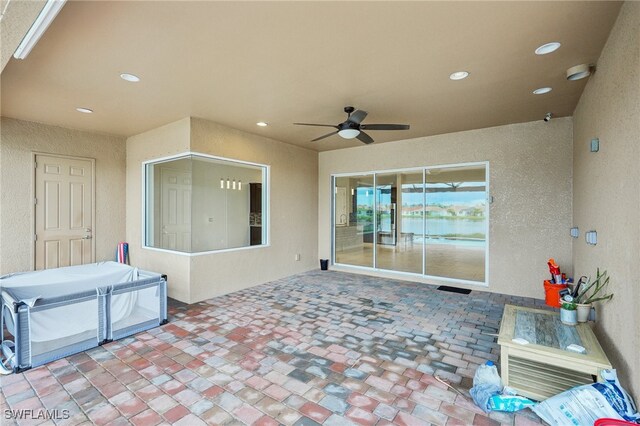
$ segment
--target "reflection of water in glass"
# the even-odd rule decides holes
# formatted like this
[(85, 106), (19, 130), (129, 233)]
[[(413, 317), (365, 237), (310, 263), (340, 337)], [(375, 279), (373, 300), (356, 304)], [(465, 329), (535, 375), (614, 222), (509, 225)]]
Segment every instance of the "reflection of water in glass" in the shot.
[[(460, 239), (438, 238), (427, 238), (426, 243), (427, 246), (434, 245), (452, 245), (468, 247), (486, 247), (486, 240), (468, 240)], [(415, 238), (414, 242), (418, 243), (422, 243), (422, 238)]]
[[(475, 220), (468, 220), (460, 219), (456, 220), (440, 219), (435, 219), (427, 218), (427, 235), (469, 234), (480, 234), (484, 235), (486, 230), (486, 225), (484, 220), (479, 221)], [(417, 217), (413, 218), (402, 218), (402, 232), (412, 232), (416, 234), (422, 234), (423, 228), (422, 218)]]

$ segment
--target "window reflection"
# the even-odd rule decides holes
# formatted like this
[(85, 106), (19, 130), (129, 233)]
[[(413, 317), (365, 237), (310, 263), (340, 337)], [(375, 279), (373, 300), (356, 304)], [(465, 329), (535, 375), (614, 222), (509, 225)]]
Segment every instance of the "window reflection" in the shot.
[(146, 190), (145, 239), (146, 246), (190, 253), (195, 253), (265, 244), (265, 187), (266, 167), (197, 155), (189, 155), (165, 161), (148, 163), (145, 167)]

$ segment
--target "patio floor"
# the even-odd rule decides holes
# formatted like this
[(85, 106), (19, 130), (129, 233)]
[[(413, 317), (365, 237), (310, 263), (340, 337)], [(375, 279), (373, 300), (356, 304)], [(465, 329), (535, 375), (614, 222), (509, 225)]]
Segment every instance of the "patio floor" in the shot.
[[(31, 417), (55, 409), (56, 424), (71, 425), (81, 424), (140, 425), (173, 424), (192, 426), (203, 424), (308, 425), (394, 424), (403, 425), (445, 424), (450, 425), (527, 425), (541, 422), (529, 409), (516, 414), (492, 413), (487, 416), (472, 403), (467, 394), (475, 368), (486, 360), (498, 360), (499, 350), (495, 337), (485, 333), (497, 333), (504, 303), (528, 306), (540, 305), (542, 301), (473, 291), (469, 296), (439, 291), (433, 286), (331, 271), (312, 271), (192, 305), (172, 304), (169, 324), (20, 374), (0, 377), (3, 425), (15, 424), (5, 410), (31, 410)], [(468, 396), (462, 397), (435, 380), (434, 373), (447, 380)], [(52, 420), (20, 420), (18, 424), (54, 424)]]

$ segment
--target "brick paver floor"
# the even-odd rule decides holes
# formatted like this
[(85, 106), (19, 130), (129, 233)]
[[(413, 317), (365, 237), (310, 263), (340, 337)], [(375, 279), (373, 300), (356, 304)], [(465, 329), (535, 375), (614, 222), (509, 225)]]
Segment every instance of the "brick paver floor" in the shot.
[[(529, 409), (516, 414), (494, 413), (487, 415), (475, 406), (467, 394), (476, 367), (487, 360), (498, 361), (499, 351), (495, 336), (505, 303), (528, 306), (541, 305), (537, 300), (474, 291), (468, 295), (439, 291), (433, 286), (331, 271), (312, 271), (191, 305), (174, 304), (170, 310), (170, 324), (21, 373), (0, 378), (3, 425), (15, 424), (5, 410), (31, 410), (32, 417), (55, 409), (56, 424), (144, 425), (173, 424), (189, 426), (202, 424), (301, 425), (426, 425), (527, 425), (541, 422)], [(435, 379), (437, 374), (467, 395), (460, 396)], [(18, 421), (22, 424), (54, 424), (49, 419)]]

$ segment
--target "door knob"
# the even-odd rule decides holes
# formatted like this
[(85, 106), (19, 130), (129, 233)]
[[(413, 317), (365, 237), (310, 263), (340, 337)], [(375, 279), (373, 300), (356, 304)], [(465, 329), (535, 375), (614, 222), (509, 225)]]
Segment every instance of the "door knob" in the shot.
[(92, 230), (91, 228), (87, 228), (86, 227), (85, 232), (89, 233), (93, 231)]
[(86, 235), (81, 239), (92, 239), (92, 236), (88, 235)]

